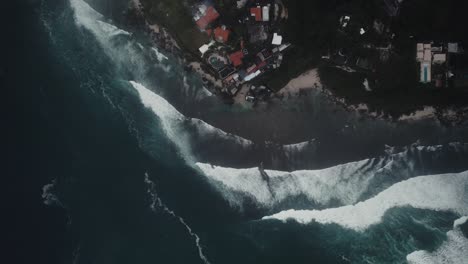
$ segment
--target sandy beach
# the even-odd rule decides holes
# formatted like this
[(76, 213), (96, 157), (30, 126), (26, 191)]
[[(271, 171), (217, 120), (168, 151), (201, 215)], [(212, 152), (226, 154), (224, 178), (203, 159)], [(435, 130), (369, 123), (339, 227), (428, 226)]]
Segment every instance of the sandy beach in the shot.
[(286, 98), (296, 96), (302, 91), (308, 89), (313, 89), (317, 88), (322, 87), (319, 75), (317, 69), (311, 69), (302, 74), (296, 78), (290, 80), (288, 84), (280, 90), (277, 94)]

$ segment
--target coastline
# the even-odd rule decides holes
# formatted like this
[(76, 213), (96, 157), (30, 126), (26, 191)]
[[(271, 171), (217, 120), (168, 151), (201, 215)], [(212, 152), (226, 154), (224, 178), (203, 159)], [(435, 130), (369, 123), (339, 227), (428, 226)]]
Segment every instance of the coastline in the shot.
[[(367, 103), (352, 104), (348, 103), (346, 99), (337, 95), (323, 84), (319, 72), (318, 68), (306, 69), (302, 74), (294, 78), (290, 79), (288, 83), (274, 94), (274, 97), (285, 101), (300, 97), (307, 94), (309, 90), (318, 90), (330, 100), (347, 111), (354, 112), (364, 115), (370, 118), (374, 118), (391, 122), (413, 122), (432, 119), (435, 121), (445, 125), (452, 126), (463, 124), (468, 115), (468, 107), (437, 107), (426, 105), (415, 107), (414, 111), (396, 116), (391, 116), (384, 111), (378, 111), (371, 109)], [(176, 39), (167, 29), (160, 25), (148, 22), (144, 14), (143, 6), (139, 0), (132, 0), (130, 9), (136, 12), (137, 16), (144, 21), (145, 31), (148, 32), (154, 45), (173, 55), (190, 70), (195, 72), (202, 80), (208, 90), (212, 93), (218, 95), (223, 88), (222, 81), (214, 74), (206, 69), (204, 62), (189, 52), (184, 50), (178, 43)], [(252, 105), (244, 99), (249, 89), (249, 84), (244, 84), (231, 101), (234, 105), (244, 106), (248, 107)], [(270, 103), (275, 103), (275, 100), (270, 100)], [(368, 88), (364, 87), (369, 93)]]

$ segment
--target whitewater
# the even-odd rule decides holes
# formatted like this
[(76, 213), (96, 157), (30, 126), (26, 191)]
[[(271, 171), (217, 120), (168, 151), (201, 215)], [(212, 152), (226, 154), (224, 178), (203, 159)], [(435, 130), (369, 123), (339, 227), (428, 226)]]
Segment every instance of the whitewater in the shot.
[[(321, 169), (309, 169), (289, 171), (264, 169), (260, 162), (257, 167), (233, 168), (224, 165), (220, 166), (199, 154), (199, 150), (213, 149), (229, 157), (228, 144), (239, 146), (232, 155), (242, 156), (257, 147), (257, 142), (224, 131), (200, 119), (189, 117), (173, 106), (165, 96), (165, 90), (146, 80), (146, 66), (140, 62), (145, 60), (145, 47), (134, 41), (117, 44), (116, 39), (123, 38), (130, 38), (132, 34), (111, 24), (99, 13), (82, 0), (69, 0), (74, 13), (76, 25), (85, 29), (93, 34), (101, 45), (105, 53), (118, 65), (127, 65), (132, 68), (133, 76), (127, 81), (131, 92), (137, 96), (142, 106), (156, 117), (165, 135), (175, 146), (180, 157), (203, 179), (232, 207), (241, 211), (249, 205), (265, 215), (262, 220), (295, 221), (304, 224), (305, 229), (309, 223), (336, 224), (346, 228), (361, 232), (381, 222), (388, 210), (399, 207), (409, 207), (439, 211), (449, 211), (461, 216), (468, 215), (468, 172), (430, 175), (437, 169), (436, 164), (445, 157), (443, 151), (465, 155), (468, 148), (466, 144), (454, 143), (448, 146), (410, 146), (397, 153), (393, 152), (379, 157), (369, 158)], [(456, 260), (463, 259), (467, 252), (462, 249), (467, 244), (458, 227), (463, 217), (448, 234), (448, 240), (435, 252), (417, 251), (407, 256), (409, 263), (439, 263), (450, 254)], [(198, 236), (183, 218), (165, 206), (155, 193), (151, 192), (154, 197), (151, 207), (152, 211), (157, 207), (178, 221), (192, 238), (201, 260), (206, 263), (210, 263)], [(290, 159), (301, 159), (295, 154), (303, 153), (319, 144), (319, 140), (313, 139), (299, 143), (279, 146), (280, 152)], [(172, 74), (168, 56), (153, 47), (146, 52), (156, 58), (157, 64), (152, 64), (168, 74)], [(43, 196), (45, 204), (59, 203), (50, 191), (52, 184), (44, 186)], [(190, 89), (187, 78), (181, 78), (185, 92)], [(193, 98), (206, 98), (206, 90), (200, 90), (200, 94)], [(153, 184), (146, 174), (145, 183), (154, 188)], [(213, 144), (213, 139), (219, 140), (222, 144)]]
[(338, 224), (344, 227), (360, 231), (364, 231), (372, 225), (377, 224), (381, 221), (385, 213), (391, 208), (409, 206), (415, 208), (439, 211), (448, 211), (463, 215), (468, 214), (468, 171), (457, 174), (452, 174), (421, 176), (397, 183), (374, 197), (365, 201), (352, 205), (322, 210), (288, 210), (269, 216), (262, 217), (263, 220), (275, 219), (283, 221), (292, 220), (305, 224), (315, 222), (326, 224)]

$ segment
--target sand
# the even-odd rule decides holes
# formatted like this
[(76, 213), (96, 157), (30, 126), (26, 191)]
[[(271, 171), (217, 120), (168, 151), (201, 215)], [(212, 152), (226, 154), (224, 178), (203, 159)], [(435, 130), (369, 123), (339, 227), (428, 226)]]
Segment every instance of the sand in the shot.
[(284, 96), (286, 99), (293, 96), (297, 96), (302, 90), (313, 89), (317, 88), (322, 87), (319, 75), (317, 69), (312, 69), (308, 71), (293, 79), (284, 87), (279, 91), (278, 90), (278, 95)]

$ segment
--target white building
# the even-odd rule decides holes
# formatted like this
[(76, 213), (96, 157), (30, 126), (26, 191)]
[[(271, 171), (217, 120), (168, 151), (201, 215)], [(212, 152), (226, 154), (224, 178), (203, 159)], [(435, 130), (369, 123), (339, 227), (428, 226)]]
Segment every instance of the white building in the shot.
[(269, 18), (270, 6), (268, 5), (269, 6), (264, 6), (262, 10), (262, 15), (263, 21), (267, 22), (268, 20), (269, 22)]
[(282, 43), (282, 36), (277, 34), (278, 33), (274, 33), (272, 41), (273, 46), (274, 45), (281, 45)]
[(442, 53), (444, 54), (434, 54), (433, 58), (433, 62), (436, 64), (442, 64), (446, 62), (446, 54)]

